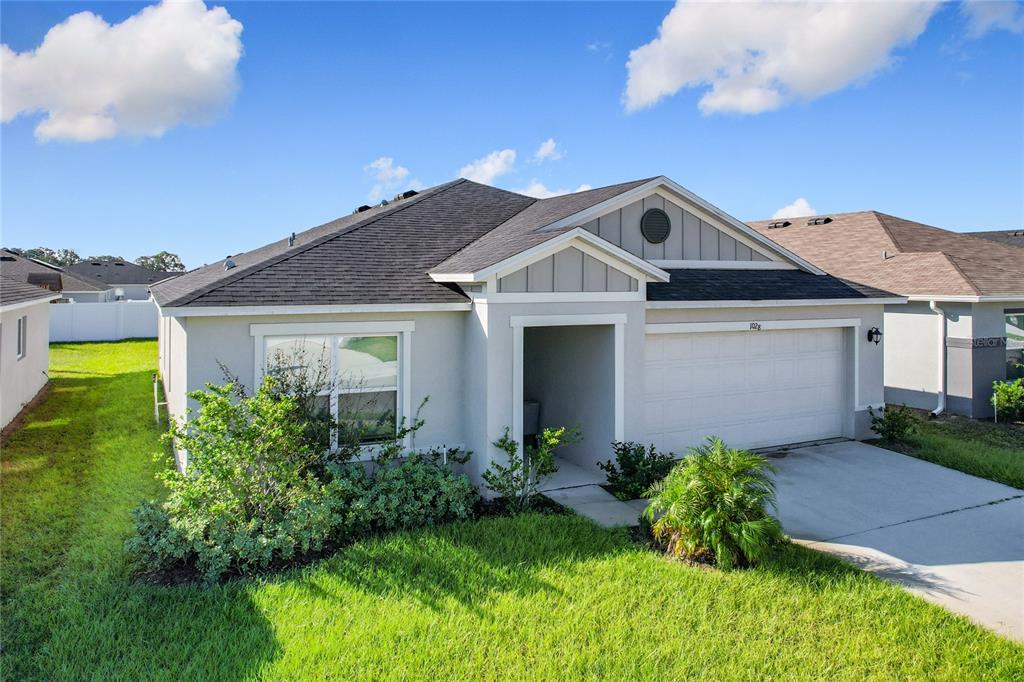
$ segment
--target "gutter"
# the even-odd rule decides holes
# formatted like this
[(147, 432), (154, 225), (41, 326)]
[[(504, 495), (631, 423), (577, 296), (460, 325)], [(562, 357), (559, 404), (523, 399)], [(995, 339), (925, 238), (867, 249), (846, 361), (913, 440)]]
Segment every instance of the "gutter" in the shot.
[(939, 416), (946, 408), (946, 320), (944, 311), (938, 304), (937, 300), (929, 300), (929, 308), (938, 315), (939, 330), (938, 339), (938, 375), (937, 379), (938, 387), (938, 402), (936, 407), (931, 413), (932, 416)]

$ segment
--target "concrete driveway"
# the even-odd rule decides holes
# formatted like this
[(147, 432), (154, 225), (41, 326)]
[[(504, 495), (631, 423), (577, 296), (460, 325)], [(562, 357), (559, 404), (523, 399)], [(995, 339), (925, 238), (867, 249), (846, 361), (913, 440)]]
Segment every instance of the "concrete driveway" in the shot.
[(834, 554), (901, 585), (923, 597), (1014, 639), (1024, 640), (1024, 491), (858, 442), (843, 442), (793, 449), (784, 458), (772, 460), (779, 470), (776, 480), (779, 517), (790, 537), (808, 546)]

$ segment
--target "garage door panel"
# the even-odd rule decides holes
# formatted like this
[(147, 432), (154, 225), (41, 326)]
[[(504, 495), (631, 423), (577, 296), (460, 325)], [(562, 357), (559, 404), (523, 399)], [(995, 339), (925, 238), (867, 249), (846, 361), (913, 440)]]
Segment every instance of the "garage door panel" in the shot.
[(847, 394), (842, 329), (814, 329), (756, 332), (649, 335), (646, 373), (647, 441), (679, 453), (715, 434), (736, 447), (759, 447), (842, 435)]

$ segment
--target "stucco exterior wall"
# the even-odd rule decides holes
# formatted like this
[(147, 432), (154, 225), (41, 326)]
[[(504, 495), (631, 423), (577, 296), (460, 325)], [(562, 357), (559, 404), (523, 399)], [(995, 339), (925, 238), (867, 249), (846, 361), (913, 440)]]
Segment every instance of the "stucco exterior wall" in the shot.
[[(250, 324), (264, 324), (381, 321), (414, 321), (416, 330), (411, 334), (411, 403), (413, 413), (425, 398), (430, 397), (420, 416), (426, 423), (416, 435), (416, 448), (438, 445), (464, 445), (463, 377), (466, 372), (464, 357), (464, 312), (439, 312), (435, 313), (276, 315), (251, 316), (187, 317), (187, 373), (181, 382), (172, 370), (173, 401), (184, 403), (184, 393), (204, 388), (207, 382), (223, 383), (225, 379), (218, 363), (222, 364), (249, 389), (253, 388), (256, 354), (255, 341), (250, 332)], [(177, 340), (172, 333), (172, 344)]]
[[(32, 305), (0, 313), (0, 428), (7, 426), (27, 403), (31, 401), (48, 381), (49, 349), (49, 302), (43, 301)], [(17, 320), (24, 315), (27, 319), (26, 342), (26, 351), (23, 357), (17, 358)]]
[(933, 410), (937, 405), (939, 385), (939, 371), (938, 340), (939, 330), (937, 316), (925, 302), (911, 302), (906, 304), (886, 306), (884, 335), (885, 357), (885, 401), (891, 404), (901, 404), (920, 409)]

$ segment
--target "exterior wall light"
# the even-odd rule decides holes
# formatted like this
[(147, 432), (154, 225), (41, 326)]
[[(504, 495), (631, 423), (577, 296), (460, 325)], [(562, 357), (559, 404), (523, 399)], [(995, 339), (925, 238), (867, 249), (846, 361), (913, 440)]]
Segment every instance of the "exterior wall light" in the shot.
[(877, 345), (879, 344), (882, 338), (883, 334), (881, 330), (876, 327), (871, 327), (867, 332), (867, 341), (872, 342)]

